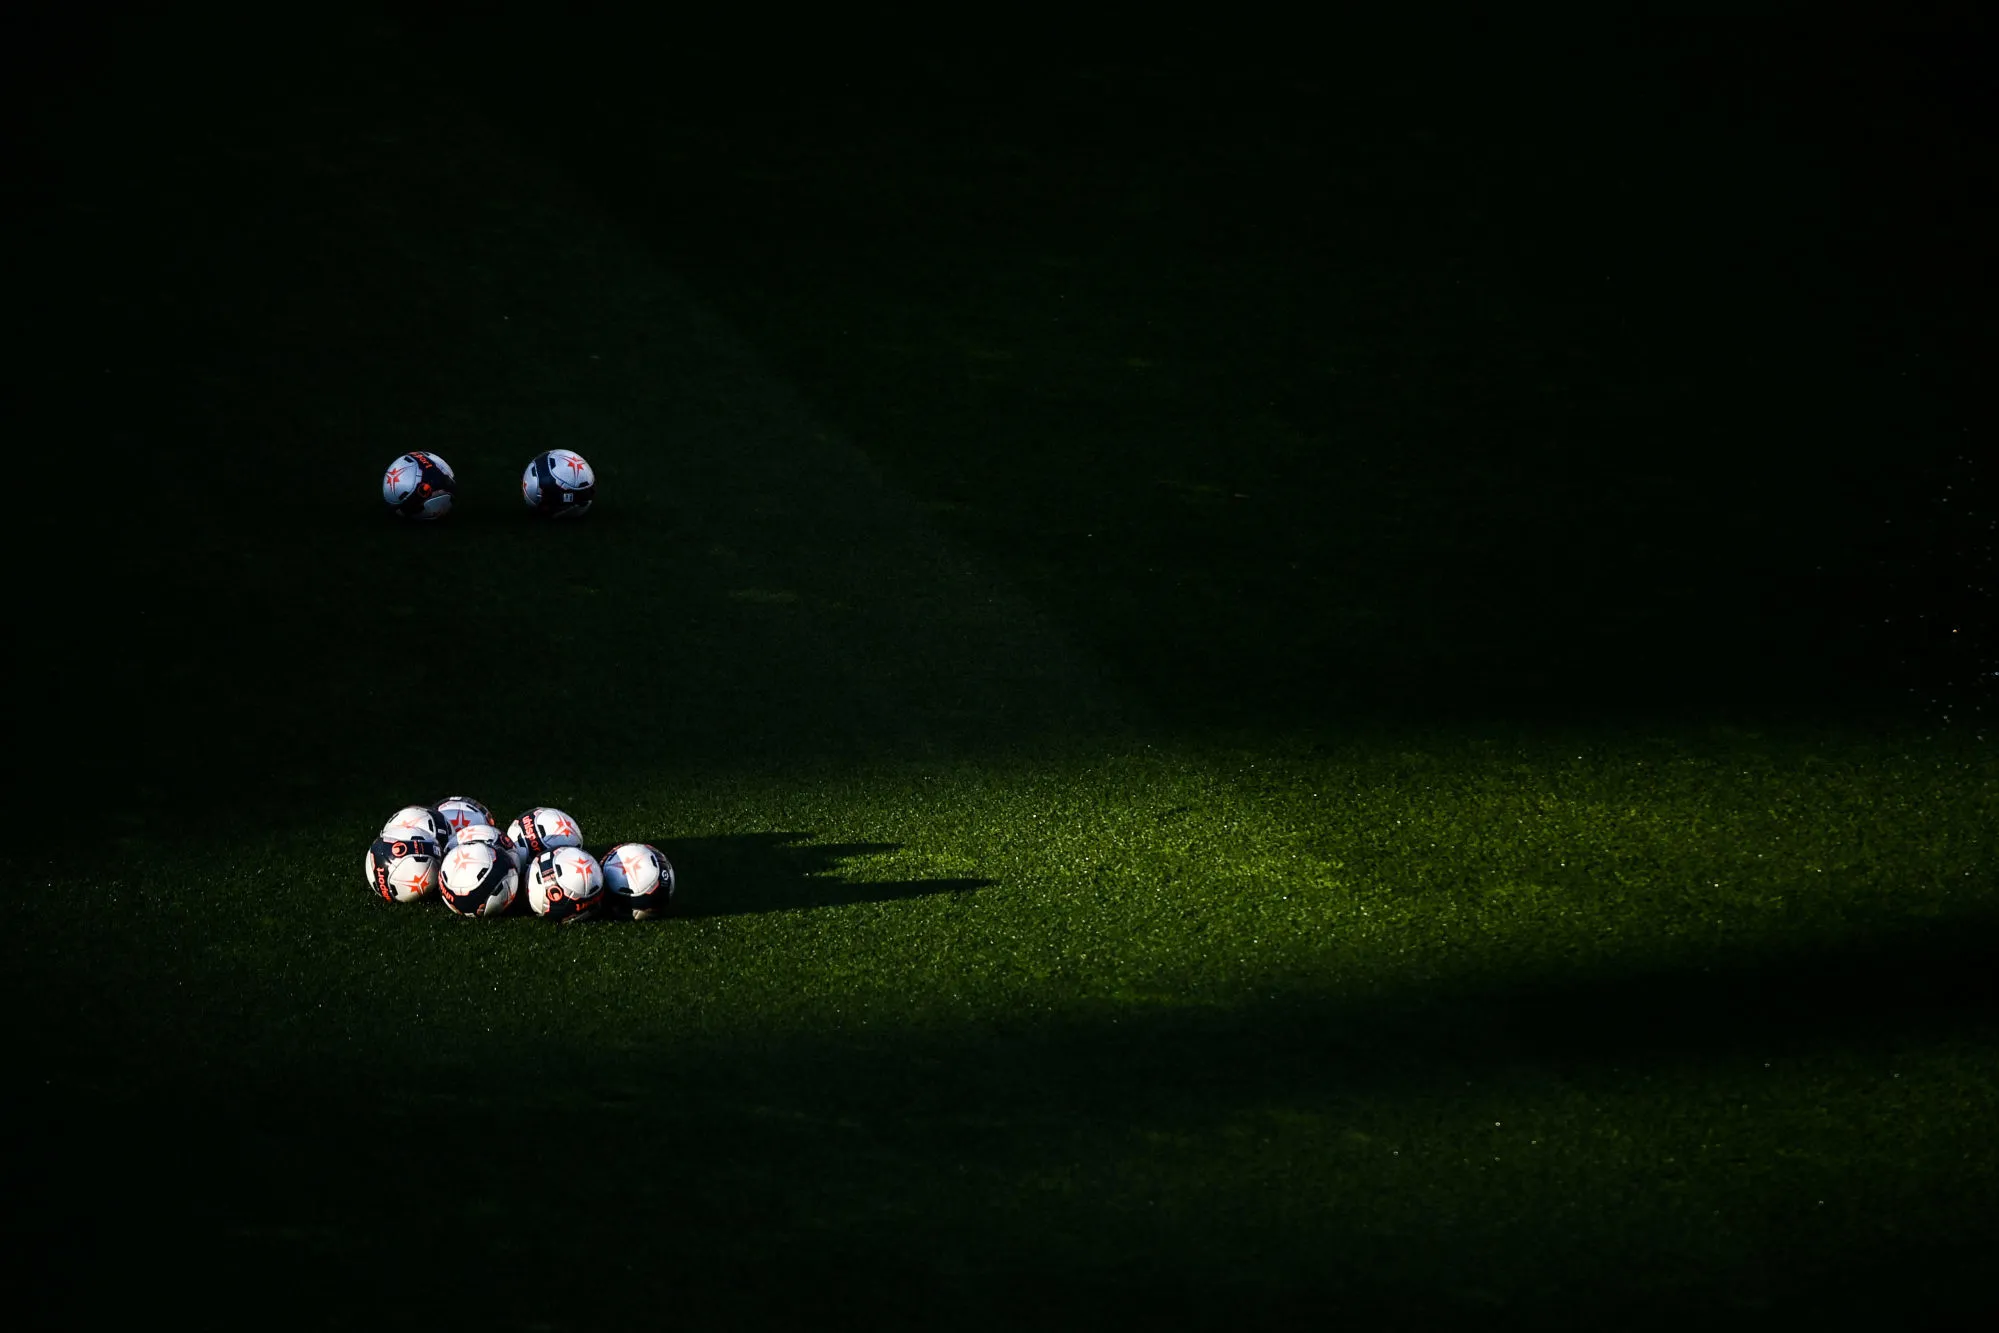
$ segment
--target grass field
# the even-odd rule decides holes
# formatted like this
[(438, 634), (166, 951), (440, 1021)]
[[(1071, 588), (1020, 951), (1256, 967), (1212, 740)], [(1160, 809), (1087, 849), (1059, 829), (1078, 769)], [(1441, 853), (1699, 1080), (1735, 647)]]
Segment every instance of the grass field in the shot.
[[(22, 285), (46, 332), (28, 366), (30, 426), (95, 468), (70, 505), (25, 516), (18, 760), (48, 831), (6, 913), (5, 968), (16, 1024), (9, 1227), (41, 1276), (23, 1307), (39, 1325), (87, 1327), (135, 1313), (294, 1326), (1635, 1326), (1940, 1323), (1988, 1302), (1999, 1180), (1999, 768), (1989, 740), (1991, 509), (1960, 427), (1955, 298), (1918, 308), (1866, 265), (1873, 215), (1775, 240), (1844, 190), (1840, 168), (1774, 113), (1725, 136), (1721, 93), (1668, 124), (1632, 110), (1682, 77), (1670, 61), (1591, 77), (1634, 87), (1617, 128), (1549, 138), (1547, 102), (1484, 111), (1370, 84), (1337, 136), (1310, 130), (1338, 98), (1214, 61), (1202, 98), (1186, 97), (1171, 60), (1051, 63), (1026, 92), (974, 58), (735, 82), (699, 50), (653, 59), (631, 31), (470, 25), (206, 29), (156, 23), (73, 37), (32, 121)], [(652, 840), (682, 875), (672, 920), (559, 928), (376, 902), (356, 871), (382, 817), (447, 792), (574, 813), (594, 845)], [(518, 468), (558, 443), (597, 465), (605, 498), (585, 524), (534, 525), (518, 507)], [(380, 467), (414, 446), (442, 452), (465, 484), (447, 523), (395, 524), (374, 500)], [(1634, 163), (1598, 180), (1561, 167), (1615, 137)]]

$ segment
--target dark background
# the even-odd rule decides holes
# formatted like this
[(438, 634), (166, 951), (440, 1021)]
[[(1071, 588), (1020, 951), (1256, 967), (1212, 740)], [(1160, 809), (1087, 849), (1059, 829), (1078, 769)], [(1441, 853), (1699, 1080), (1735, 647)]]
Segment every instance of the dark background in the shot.
[[(664, 26), (442, 23), (429, 49), (493, 114), (584, 182), (733, 319), (816, 406), (1056, 608), (1175, 721), (1297, 725), (1369, 715), (1524, 720), (1852, 714), (1975, 685), (1990, 646), (1991, 504), (1967, 409), (1986, 289), (1991, 155), (1976, 118), (1981, 30), (1932, 18), (1886, 27), (1850, 21), (1475, 30), (1393, 35), (1329, 32), (981, 33), (977, 41), (862, 38), (792, 62)], [(955, 339), (1013, 348), (1010, 365), (966, 365)]]
[[(1967, 716), (1990, 691), (1992, 503), (1973, 410), (1986, 301), (1991, 152), (1978, 118), (1983, 26), (1953, 16), (1885, 25), (1789, 21), (1378, 35), (1334, 32), (814, 31), (786, 44), (659, 22), (522, 9), (438, 11), (399, 26), (311, 17), (208, 24), (108, 11), (29, 22), (21, 284), (23, 439), (66, 459), (60, 501), (25, 505), (28, 740), (76, 788), (141, 775), (164, 803), (189, 790), (258, 800), (263, 752), (237, 753), (194, 782), (147, 770), (209, 744), (218, 712), (276, 720), (303, 690), (282, 649), (334, 631), (188, 552), (225, 527), (252, 568), (288, 559), (287, 507), (327, 503), (333, 476), (266, 443), (269, 427), (342, 378), (421, 412), (438, 355), (415, 303), (385, 325), (391, 271), (337, 252), (311, 275), (325, 223), (272, 166), (227, 145), (274, 122), (294, 86), (346, 90), (360, 109), (395, 88), (470, 100), (524, 151), (581, 185), (733, 324), (816, 412), (1100, 658), (1164, 729)], [(146, 735), (115, 766), (32, 728), (78, 717)], [(203, 377), (230, 377), (256, 411), (236, 434), (201, 403)], [(349, 189), (410, 192), (360, 167)], [(275, 294), (303, 257), (308, 288)]]

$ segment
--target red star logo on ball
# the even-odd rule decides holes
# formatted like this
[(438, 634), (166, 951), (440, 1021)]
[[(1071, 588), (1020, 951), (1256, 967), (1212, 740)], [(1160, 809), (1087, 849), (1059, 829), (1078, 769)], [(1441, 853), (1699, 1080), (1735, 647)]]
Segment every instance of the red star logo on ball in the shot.
[(557, 821), (555, 836), (564, 837), (570, 837), (575, 835), (575, 828), (570, 821), (565, 818)]
[(563, 462), (571, 471), (572, 475), (580, 473), (584, 469), (584, 464), (580, 457), (572, 454), (564, 457)]

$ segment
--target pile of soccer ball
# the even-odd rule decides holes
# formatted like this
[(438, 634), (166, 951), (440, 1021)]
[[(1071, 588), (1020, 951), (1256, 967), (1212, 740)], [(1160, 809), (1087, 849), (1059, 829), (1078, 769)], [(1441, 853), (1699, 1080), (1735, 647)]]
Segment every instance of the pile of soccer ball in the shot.
[(406, 806), (387, 822), (365, 856), (364, 871), (368, 886), (386, 901), (406, 904), (436, 893), (452, 911), (468, 917), (494, 918), (524, 906), (538, 916), (566, 923), (611, 915), (646, 921), (667, 911), (675, 886), (674, 869), (666, 857), (648, 843), (626, 843), (610, 848), (601, 862), (583, 847), (579, 826), (560, 809), (535, 806), (501, 831), (486, 806), (465, 796), (452, 796), (432, 806)]
[[(528, 509), (553, 518), (581, 518), (594, 504), (595, 474), (589, 464), (574, 451), (558, 449), (544, 452), (530, 462), (522, 477), (522, 494)], [(453, 507), (456, 487), (455, 471), (438, 455), (427, 451), (411, 451), (394, 460), (385, 471), (382, 490), (385, 503), (398, 516), (427, 520), (443, 518)]]

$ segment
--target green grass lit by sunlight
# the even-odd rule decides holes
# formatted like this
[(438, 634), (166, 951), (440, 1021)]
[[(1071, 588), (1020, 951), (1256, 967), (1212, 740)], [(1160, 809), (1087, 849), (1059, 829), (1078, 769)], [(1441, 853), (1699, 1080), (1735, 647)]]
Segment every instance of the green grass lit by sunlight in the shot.
[[(643, 1126), (645, 1138), (708, 1148), (638, 1155), (617, 1171), (576, 1163), (556, 1184), (502, 1156), (483, 1168), (378, 1141), (423, 1208), (453, 1226), (531, 1206), (574, 1221), (660, 1205), (725, 1225), (732, 1209), (754, 1209), (764, 1245), (828, 1245), (846, 1283), (895, 1283), (853, 1247), (857, 1235), (972, 1291), (1023, 1265), (1085, 1291), (1131, 1265), (1176, 1265), (1201, 1301), (1249, 1284), (1351, 1287), (1363, 1299), (1435, 1299), (1444, 1308), (1692, 1298), (1725, 1273), (1748, 1304), (1798, 1296), (1796, 1271), (1743, 1280), (1770, 1244), (1897, 1246), (1901, 1197), (1949, 1218), (1995, 1184), (1978, 1136), (1999, 1105), (1972, 974), (1994, 915), (1990, 758), (1838, 741), (1709, 736), (1626, 741), (1152, 749), (609, 784), (565, 796), (595, 842), (650, 837), (680, 863), (682, 916), (641, 926), (462, 921), (432, 903), (392, 909), (359, 889), (356, 828), (311, 826), (193, 859), (133, 851), (116, 876), (58, 877), (20, 924), (65, 1002), (91, 1015), (116, 1065), (54, 1066), (113, 1107), (157, 1084), (257, 1108), (304, 1096), (353, 1120)], [(380, 1206), (294, 1161), (313, 1190), (230, 1201), (227, 1224), (261, 1254), (348, 1253)], [(707, 1263), (740, 1262), (721, 1232), (681, 1242)]]
[[(687, 1031), (837, 1026), (850, 1018), (981, 1020), (1102, 1003), (1227, 1005), (1279, 991), (1350, 996), (1664, 964), (1711, 951), (1837, 941), (1842, 933), (1944, 918), (1991, 906), (1993, 766), (1969, 754), (1912, 756), (1857, 742), (1740, 739), (1560, 742), (1177, 750), (867, 766), (582, 788), (562, 798), (597, 843), (649, 838), (682, 864), (682, 919), (667, 926), (552, 931), (533, 921), (463, 922), (429, 906), (391, 912), (362, 893), (354, 864), (367, 829), (296, 829), (190, 860), (136, 858), (113, 880), (64, 889), (65, 908), (102, 896), (103, 909), (66, 913), (42, 927), (181, 941), (157, 959), (177, 977), (206, 966), (324, 994), (372, 993), (395, 1020), (367, 1038), (393, 1044), (408, 1013), (441, 1039), (543, 1035), (577, 1043), (675, 1039)], [(488, 976), (532, 1003), (484, 1004)], [(300, 950), (301, 930), (325, 942)]]

